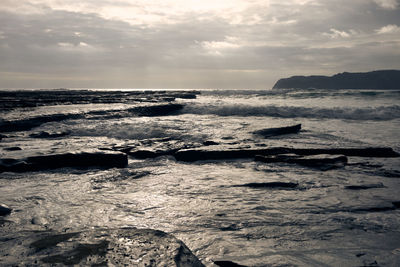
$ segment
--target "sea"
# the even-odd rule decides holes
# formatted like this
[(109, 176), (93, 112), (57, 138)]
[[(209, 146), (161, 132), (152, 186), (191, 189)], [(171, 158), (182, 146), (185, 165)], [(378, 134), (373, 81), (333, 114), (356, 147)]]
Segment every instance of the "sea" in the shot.
[[(129, 155), (127, 166), (122, 168), (79, 168), (70, 167), (29, 171), (0, 171), (0, 202), (14, 210), (3, 219), (13, 223), (7, 230), (7, 236), (18, 235), (23, 231), (38, 231), (51, 230), (65, 232), (99, 228), (113, 229), (123, 227), (148, 228), (164, 231), (183, 241), (205, 266), (218, 266), (213, 262), (224, 261), (249, 266), (400, 266), (400, 158), (349, 156), (347, 164), (325, 169), (286, 162), (260, 162), (250, 158), (211, 159), (207, 158), (188, 162), (177, 160), (172, 152), (149, 157)], [(283, 148), (352, 148), (389, 147), (400, 153), (400, 90), (331, 90), (317, 89), (223, 90), (214, 89), (192, 90), (84, 89), (61, 89), (45, 90), (0, 90), (0, 159), (22, 159), (33, 156), (92, 151), (148, 151), (153, 152), (195, 149), (211, 150)], [(258, 130), (290, 126), (301, 124), (301, 130), (297, 133), (269, 136), (257, 135)], [(0, 260), (0, 266), (18, 265), (19, 258), (10, 256)], [(292, 183), (295, 187), (280, 187), (256, 186), (275, 182)]]

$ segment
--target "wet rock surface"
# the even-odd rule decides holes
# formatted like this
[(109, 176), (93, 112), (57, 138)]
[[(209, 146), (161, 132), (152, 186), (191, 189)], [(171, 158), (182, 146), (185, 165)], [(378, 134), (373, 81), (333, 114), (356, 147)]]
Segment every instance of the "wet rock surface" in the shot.
[(175, 104), (171, 103), (169, 104), (162, 104), (150, 106), (137, 107), (127, 110), (130, 112), (135, 114), (139, 116), (162, 116), (169, 115), (180, 110), (185, 106), (181, 104)]
[(298, 187), (298, 183), (288, 182), (265, 182), (263, 183), (248, 183), (241, 185), (236, 185), (236, 187), (244, 187), (266, 189), (294, 189)]
[(22, 150), (22, 148), (15, 146), (13, 147), (7, 147), (3, 149), (6, 151), (18, 151)]
[(317, 168), (323, 170), (328, 170), (334, 168), (341, 167), (347, 164), (348, 160), (347, 156), (340, 155), (342, 156), (320, 155), (307, 156), (289, 155), (278, 155), (274, 156), (256, 156), (254, 160), (266, 163), (275, 163), (280, 162), (284, 163), (297, 164), (308, 167)]
[(111, 152), (98, 151), (94, 152), (82, 152), (58, 154), (52, 154), (40, 156), (34, 156), (21, 159), (16, 159), (8, 158), (0, 159), (0, 172), (10, 171), (13, 172), (19, 172), (38, 171), (52, 169), (62, 168), (66, 167), (81, 168), (97, 167), (106, 168), (118, 167), (120, 168), (125, 167), (128, 163), (127, 155), (119, 152)]
[(0, 204), (0, 216), (5, 216), (11, 213), (12, 209), (7, 206), (3, 204)]
[(378, 183), (376, 184), (372, 184), (356, 185), (351, 185), (345, 186), (345, 189), (352, 190), (364, 190), (378, 188), (385, 188), (385, 187), (382, 183)]
[(18, 91), (0, 91), (0, 109), (6, 110), (18, 107), (31, 107), (57, 105), (74, 104), (101, 103), (126, 103), (155, 102), (170, 99), (180, 98), (185, 99), (194, 99), (201, 93), (198, 91), (188, 91), (184, 92), (178, 91), (120, 91), (101, 91), (79, 90), (70, 90), (61, 88), (57, 90), (26, 91), (22, 90)]
[(5, 132), (26, 131), (32, 129), (41, 125), (45, 123), (52, 122), (56, 122), (65, 120), (70, 119), (78, 119), (83, 118), (83, 114), (55, 114), (51, 115), (46, 115), (34, 117), (26, 119), (9, 121), (4, 121), (0, 123), (0, 132)]
[(177, 151), (185, 149), (193, 148), (201, 146), (199, 145), (201, 144), (189, 143), (180, 140), (176, 140), (169, 138), (154, 138), (152, 139), (145, 139), (132, 143), (128, 143), (124, 145), (119, 146), (115, 146), (110, 150), (119, 151), (125, 153), (128, 155), (138, 159), (156, 158), (162, 156), (174, 155)]
[(288, 134), (294, 134), (300, 132), (301, 128), (301, 124), (297, 124), (297, 125), (282, 127), (274, 128), (270, 128), (259, 130), (252, 133), (259, 135), (260, 135), (266, 138), (274, 136), (276, 136)]
[(236, 263), (232, 261), (225, 260), (222, 260), (218, 261), (214, 261), (214, 264), (221, 267), (245, 267), (247, 266)]
[(361, 214), (368, 213), (389, 212), (394, 211), (400, 209), (400, 201), (392, 201), (390, 202), (383, 203), (376, 205), (372, 206), (359, 206), (345, 207), (334, 209), (325, 209), (324, 211), (320, 211), (314, 212), (317, 214), (321, 214), (338, 213), (342, 212), (351, 213), (357, 213)]
[[(228, 159), (249, 158), (253, 158), (258, 155), (263, 156), (270, 156), (286, 154), (292, 154), (302, 156), (319, 155), (323, 154), (332, 155), (355, 156), (362, 157), (399, 157), (399, 154), (391, 148), (370, 148), (372, 147), (364, 148), (295, 148), (273, 147), (272, 148), (258, 149), (242, 149), (238, 148), (228, 149), (202, 149), (204, 148), (196, 149), (191, 149), (181, 150), (175, 153), (174, 155), (177, 160), (182, 161), (191, 162), (201, 160), (219, 160)], [(298, 160), (307, 164), (307, 162), (311, 163), (318, 161), (311, 158), (308, 159), (304, 158), (304, 160)], [(332, 161), (346, 161), (342, 156), (341, 158), (335, 159)], [(296, 156), (293, 156), (290, 160), (296, 161)], [(276, 161), (281, 160), (277, 156)], [(328, 159), (327, 162), (332, 160)]]
[[(43, 115), (19, 120), (5, 120), (0, 122), (0, 132), (6, 132), (27, 131), (40, 126), (45, 123), (54, 122), (58, 122), (67, 120), (90, 119), (90, 120), (97, 119), (103, 119), (120, 118), (132, 116), (147, 116), (151, 117), (156, 116), (165, 116), (174, 114), (183, 108), (184, 104), (170, 103), (150, 103), (152, 104), (142, 105), (136, 107), (125, 109), (94, 111), (79, 113)], [(44, 132), (35, 134), (30, 137), (39, 138), (51, 138), (60, 137), (67, 134), (64, 134), (57, 136), (58, 133), (51, 134), (49, 133)]]
[(23, 266), (62, 266), (66, 265), (83, 266), (185, 266), (199, 267), (204, 266), (183, 242), (171, 235), (161, 231), (147, 229), (123, 228), (121, 229), (99, 229), (81, 232), (61, 233), (49, 231), (23, 231), (19, 235), (8, 238), (7, 234), (3, 235), (0, 245), (0, 265), (6, 266), (16, 264)]

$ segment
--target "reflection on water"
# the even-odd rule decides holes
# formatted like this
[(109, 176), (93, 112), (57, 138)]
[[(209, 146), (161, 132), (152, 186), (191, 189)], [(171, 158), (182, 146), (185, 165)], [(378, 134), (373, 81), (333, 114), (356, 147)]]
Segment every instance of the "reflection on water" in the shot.
[[(400, 201), (397, 191), (400, 187), (398, 158), (364, 158), (350, 157), (350, 164), (343, 168), (324, 171), (285, 163), (267, 164), (247, 159), (224, 161), (177, 162), (171, 155), (142, 160), (130, 158), (128, 167), (120, 169), (63, 169), (41, 172), (16, 173), (0, 172), (0, 201), (15, 209), (7, 219), (15, 222), (13, 230), (48, 229), (60, 231), (86, 229), (93, 227), (115, 228), (125, 226), (156, 229), (171, 233), (183, 241), (206, 265), (213, 266), (212, 260), (230, 260), (248, 265), (295, 266), (353, 266), (366, 265), (394, 266), (400, 263), (400, 226), (398, 222), (399, 210), (390, 209), (395, 201)], [(191, 112), (185, 115), (185, 108), (181, 114), (159, 117), (130, 117), (93, 120), (79, 119), (47, 123), (28, 131), (11, 133), (0, 143), (2, 157), (22, 157), (43, 153), (108, 148), (129, 144), (134, 147), (158, 150), (162, 145), (160, 139), (197, 145), (210, 140), (225, 146), (246, 147), (282, 146), (291, 147), (330, 147), (389, 146), (399, 150), (400, 145), (397, 135), (400, 124), (399, 118), (379, 120), (347, 120), (317, 116), (311, 118), (299, 117), (241, 116), (233, 109), (234, 116)], [(302, 122), (303, 130), (297, 135), (288, 135), (266, 139), (252, 134), (254, 130), (291, 124)], [(207, 101), (225, 106), (235, 102), (220, 95), (213, 96), (210, 92), (193, 100), (180, 100), (191, 108), (204, 106)], [(297, 188), (253, 188), (239, 185), (262, 182), (290, 182), (299, 184)], [(68, 130), (70, 135), (56, 139), (31, 139), (28, 134), (41, 131), (51, 132)], [(345, 186), (382, 184), (382, 186), (360, 190), (350, 190)], [(260, 104), (266, 98), (277, 103), (283, 95), (261, 95)], [(246, 94), (236, 102), (244, 103), (260, 96)], [(52, 106), (56, 114), (64, 112), (64, 106)], [(4, 151), (5, 147), (20, 146), (21, 151)], [(298, 98), (285, 95), (291, 101), (298, 103)], [(361, 101), (367, 109), (367, 102), (371, 95)], [(317, 108), (325, 108), (322, 102)], [(398, 105), (393, 102), (387, 106)]]

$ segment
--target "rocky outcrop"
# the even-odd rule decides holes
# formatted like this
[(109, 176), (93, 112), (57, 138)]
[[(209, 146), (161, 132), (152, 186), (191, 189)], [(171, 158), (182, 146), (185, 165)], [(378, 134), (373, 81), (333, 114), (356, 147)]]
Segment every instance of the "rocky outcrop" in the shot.
[(111, 152), (96, 151), (94, 152), (83, 152), (59, 154), (53, 154), (40, 156), (36, 156), (20, 159), (12, 159), (8, 158), (4, 159), (0, 159), (0, 172), (10, 171), (13, 172), (41, 171), (42, 170), (54, 169), (67, 167), (80, 168), (98, 167), (105, 168), (119, 167), (120, 168), (125, 167), (128, 163), (127, 155), (122, 153), (110, 151)]
[(23, 149), (17, 146), (13, 146), (15, 147), (7, 147), (3, 149), (6, 151), (19, 151)]
[(344, 209), (341, 211), (348, 212), (360, 213), (369, 212), (379, 212), (392, 211), (400, 208), (400, 201), (395, 201), (388, 205), (377, 206), (369, 207), (352, 208)]
[(327, 170), (343, 166), (347, 164), (348, 160), (346, 156), (341, 155), (337, 156), (325, 155), (301, 156), (295, 155), (275, 155), (273, 156), (256, 156), (254, 160), (266, 163), (275, 163), (279, 162), (284, 163), (296, 164), (308, 167), (317, 168), (323, 170)]
[(298, 187), (298, 183), (288, 182), (264, 182), (262, 183), (248, 183), (240, 185), (235, 185), (235, 187), (246, 187), (260, 189), (258, 188), (265, 189), (294, 189)]
[(132, 108), (127, 110), (129, 112), (139, 116), (164, 116), (172, 114), (180, 110), (185, 106), (181, 104), (174, 104), (170, 103), (172, 104), (161, 104), (148, 106), (144, 106)]
[[(143, 159), (154, 158), (162, 156), (167, 156), (172, 155), (180, 150), (192, 148), (201, 146), (198, 144), (192, 143), (188, 143), (178, 140), (173, 140), (169, 138), (154, 138), (152, 139), (147, 139), (139, 140), (134, 143), (130, 144), (126, 144), (121, 146), (116, 146), (112, 147), (112, 150), (122, 152), (128, 155), (138, 159)], [(106, 149), (109, 150), (109, 148)]]
[(382, 183), (378, 183), (376, 184), (372, 184), (356, 185), (351, 185), (345, 186), (345, 189), (352, 190), (363, 190), (379, 188), (385, 188), (385, 187)]
[(257, 155), (266, 156), (285, 154), (293, 154), (302, 156), (326, 154), (331, 155), (357, 156), (360, 157), (399, 157), (399, 154), (391, 148), (294, 148), (272, 147), (274, 148), (256, 149), (220, 149), (222, 150), (214, 149), (189, 149), (177, 151), (174, 155), (177, 160), (182, 161), (191, 162), (201, 160), (219, 160), (228, 159), (249, 158), (253, 158)]
[(6, 233), (2, 235), (2, 241), (0, 244), (0, 259), (1, 265), (12, 266), (12, 265), (31, 266), (62, 266), (66, 265), (83, 266), (160, 266), (201, 267), (205, 266), (200, 261), (190, 250), (184, 243), (173, 236), (164, 232), (148, 229), (124, 228), (120, 229), (99, 229), (81, 232), (64, 233), (32, 231), (25, 231), (12, 235)]
[(274, 136), (298, 133), (301, 129), (301, 124), (297, 124), (297, 125), (283, 127), (273, 128), (269, 128), (255, 131), (254, 134), (260, 135), (266, 138)]
[(106, 91), (76, 90), (61, 89), (43, 90), (14, 90), (0, 91), (0, 109), (5, 110), (20, 107), (32, 107), (58, 105), (83, 104), (94, 103), (127, 103), (131, 104), (138, 103), (154, 103), (164, 101), (170, 101), (176, 98), (193, 99), (201, 93), (198, 91), (178, 91), (174, 90), (152, 91), (117, 91), (119, 90)]
[(344, 72), (329, 77), (327, 76), (293, 76), (289, 78), (284, 78), (277, 81), (273, 88), (278, 89), (288, 88), (307, 89), (315, 88), (318, 89), (400, 89), (400, 70), (378, 70), (380, 71), (375, 71), (363, 73), (352, 73)]
[(45, 123), (52, 122), (56, 122), (69, 119), (78, 119), (83, 118), (83, 115), (79, 114), (54, 114), (52, 115), (45, 115), (21, 120), (9, 121), (4, 121), (0, 123), (0, 132), (4, 132), (23, 131), (29, 130), (39, 126)]
[(247, 266), (235, 263), (236, 262), (224, 260), (219, 260), (221, 261), (214, 261), (214, 264), (220, 267), (247, 267)]
[[(14, 120), (10, 121), (6, 120), (0, 122), (0, 132), (28, 131), (45, 123), (62, 121), (66, 120), (87, 119), (96, 119), (117, 118), (133, 116), (165, 116), (173, 114), (182, 109), (185, 106), (181, 104), (168, 103), (166, 104), (150, 104), (122, 110), (92, 111), (86, 113), (74, 114), (59, 114), (45, 115), (19, 120)], [(30, 137), (42, 138), (57, 137), (50, 134), (48, 136), (45, 132), (41, 135), (32, 134), (34, 135)]]
[(11, 213), (12, 209), (3, 204), (1, 204), (0, 207), (0, 216), (5, 216)]

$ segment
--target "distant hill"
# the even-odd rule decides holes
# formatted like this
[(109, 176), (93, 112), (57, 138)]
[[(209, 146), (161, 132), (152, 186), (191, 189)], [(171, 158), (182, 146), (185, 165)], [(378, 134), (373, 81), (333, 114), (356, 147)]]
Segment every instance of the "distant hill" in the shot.
[(289, 78), (284, 78), (277, 81), (273, 88), (275, 89), (288, 88), (308, 89), (312, 88), (321, 89), (400, 89), (400, 70), (380, 70), (376, 71), (361, 73), (353, 73), (345, 72), (333, 75), (334, 76), (293, 76)]

